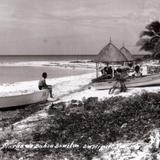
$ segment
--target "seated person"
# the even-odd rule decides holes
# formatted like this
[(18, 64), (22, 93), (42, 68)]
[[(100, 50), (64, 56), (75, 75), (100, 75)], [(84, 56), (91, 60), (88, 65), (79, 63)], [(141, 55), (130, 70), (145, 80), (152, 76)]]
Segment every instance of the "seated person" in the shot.
[(113, 71), (111, 66), (109, 67), (108, 66), (104, 67), (104, 68), (100, 70), (102, 74), (101, 76), (97, 78), (92, 80), (92, 82), (97, 82), (104, 81), (108, 79), (111, 79), (112, 77), (112, 75)]
[(123, 73), (122, 69), (121, 68), (117, 68), (116, 72), (115, 73), (115, 82), (113, 86), (113, 88), (112, 86), (109, 90), (109, 94), (113, 93), (115, 89), (119, 88), (120, 86), (120, 92), (126, 92), (127, 88), (125, 84), (126, 78)]
[(110, 79), (112, 78), (112, 75), (113, 71), (111, 66), (109, 66), (107, 72), (107, 78)]
[(133, 66), (133, 62), (129, 62), (128, 65), (131, 69)]
[(107, 73), (108, 67), (107, 66), (102, 69), (101, 70), (102, 75), (105, 75)]
[(103, 68), (100, 70), (102, 75), (105, 75), (105, 68)]
[(48, 89), (50, 93), (50, 97), (53, 98), (52, 91), (52, 86), (51, 85), (47, 85), (46, 83), (47, 73), (45, 72), (42, 73), (42, 78), (39, 82), (38, 87), (40, 90), (44, 89)]
[(142, 73), (140, 71), (140, 67), (141, 66), (137, 65), (135, 66), (135, 70), (132, 76), (139, 77), (143, 76), (142, 75)]

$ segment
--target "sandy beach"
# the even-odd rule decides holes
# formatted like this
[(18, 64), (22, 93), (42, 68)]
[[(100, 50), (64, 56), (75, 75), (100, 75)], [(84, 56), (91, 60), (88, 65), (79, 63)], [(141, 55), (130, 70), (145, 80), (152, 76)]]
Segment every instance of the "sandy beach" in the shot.
[(160, 160), (160, 1), (156, 0), (99, 0), (45, 0), (1, 0), (0, 7), (0, 80), (0, 160)]
[[(60, 61), (58, 62), (30, 62), (25, 62), (9, 64), (1, 64), (1, 66), (11, 66), (9, 67), (16, 66), (25, 66), (42, 67), (47, 65), (48, 66), (52, 69), (53, 67), (62, 68), (66, 69), (67, 68), (71, 70), (81, 70), (82, 73), (82, 71), (86, 74), (82, 74), (74, 76), (70, 76), (58, 78), (51, 78), (47, 79), (47, 83), (52, 85), (53, 87), (55, 97), (57, 97), (59, 98), (65, 95), (67, 95), (73, 92), (80, 90), (85, 86), (91, 82), (91, 78), (92, 80), (95, 76), (95, 69), (94, 71), (95, 64), (93, 63), (86, 63), (85, 61), (81, 63), (74, 63), (67, 61)], [(0, 93), (0, 96), (16, 95), (20, 94), (24, 94), (28, 93), (35, 92), (38, 90), (38, 82), (40, 78), (34, 81), (29, 81), (10, 83), (4, 83), (0, 85), (0, 88), (3, 92)], [(89, 72), (90, 73), (85, 73), (85, 71)]]
[[(60, 99), (62, 101), (69, 101), (73, 99), (77, 100), (81, 100), (84, 98), (94, 97), (98, 97), (99, 99), (103, 99), (116, 96), (133, 96), (137, 94), (140, 94), (144, 92), (156, 92), (160, 91), (160, 87), (156, 86), (157, 87), (152, 87), (132, 88), (128, 88), (128, 91), (124, 93), (119, 93), (117, 89), (114, 94), (108, 94), (108, 90), (95, 90), (90, 81), (96, 77), (95, 68), (95, 63), (88, 62), (84, 60), (85, 61), (79, 61), (78, 63), (73, 61), (66, 61), (46, 62), (48, 61), (42, 62), (44, 61), (38, 62), (22, 62), (10, 64), (0, 64), (2, 66), (37, 66), (35, 67), (46, 66), (53, 67), (66, 68), (75, 69), (73, 70), (79, 69), (90, 72), (91, 73), (87, 73), (79, 75), (66, 77), (56, 78), (51, 78), (47, 79), (47, 83), (52, 85), (53, 87), (53, 93), (55, 97)], [(35, 80), (37, 81), (31, 81), (17, 82), (9, 84), (10, 83), (5, 83), (1, 85), (0, 86), (1, 91), (0, 96), (5, 96), (23, 94), (35, 92), (39, 90), (37, 86), (39, 80)], [(153, 63), (146, 63), (145, 66), (147, 65), (158, 66), (158, 65), (152, 62)]]

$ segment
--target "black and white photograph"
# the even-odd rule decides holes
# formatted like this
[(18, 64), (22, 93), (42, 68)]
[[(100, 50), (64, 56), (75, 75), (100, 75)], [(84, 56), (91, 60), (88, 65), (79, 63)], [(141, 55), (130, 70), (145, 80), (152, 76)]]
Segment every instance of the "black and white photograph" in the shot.
[(160, 160), (160, 0), (0, 0), (0, 160)]

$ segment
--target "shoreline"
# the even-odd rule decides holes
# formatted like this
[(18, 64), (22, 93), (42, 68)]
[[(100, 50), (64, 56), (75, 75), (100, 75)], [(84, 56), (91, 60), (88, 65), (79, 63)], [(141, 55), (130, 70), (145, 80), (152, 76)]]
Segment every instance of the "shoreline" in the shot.
[[(106, 98), (108, 98), (118, 96), (127, 97), (137, 95), (139, 95), (145, 92), (153, 92), (155, 93), (160, 91), (160, 87), (152, 87), (132, 88), (128, 88), (127, 92), (122, 92), (121, 94), (117, 88), (117, 91), (116, 89), (114, 94), (108, 94), (108, 90), (96, 90), (90, 85), (88, 89), (86, 86), (90, 84), (92, 79), (96, 77), (95, 72), (90, 72), (92, 73), (78, 74), (80, 75), (67, 76), (55, 78), (51, 78), (47, 79), (47, 84), (49, 84), (53, 86), (53, 93), (55, 97), (56, 98), (60, 98), (61, 101), (65, 101), (65, 102), (73, 100), (81, 100), (85, 98), (93, 97), (97, 97), (102, 100)], [(38, 80), (33, 80), (35, 81), (27, 81), (11, 83), (8, 83), (0, 85), (0, 90), (5, 92), (0, 92), (0, 97), (10, 96), (14, 95), (32, 93), (38, 91)]]
[(32, 81), (39, 80), (41, 77), (42, 72), (47, 72), (48, 74), (48, 78), (58, 78), (70, 76), (75, 75), (79, 75), (93, 72), (95, 71), (95, 67), (93, 63), (86, 63), (83, 61), (80, 62), (82, 63), (73, 63), (70, 61), (63, 61), (51, 62), (44, 61), (46, 62), (40, 61), (42, 62), (38, 62), (34, 61), (36, 62), (24, 62), (9, 64), (3, 64), (3, 66), (0, 62), (0, 69), (2, 76), (1, 80), (0, 81), (0, 85), (5, 85), (5, 83), (9, 84), (11, 83), (27, 81)]
[[(76, 77), (78, 82), (79, 77), (81, 79), (90, 75), (94, 72), (93, 67), (92, 69), (91, 64), (85, 63), (84, 59), (81, 63), (72, 63), (72, 61), (56, 61), (52, 62), (44, 61), (36, 62), (20, 62), (11, 64), (0, 64), (0, 66), (7, 67), (21, 67), (25, 66), (32, 67), (53, 67), (60, 68), (65, 69), (63, 68), (71, 69), (84, 71), (83, 73), (78, 73), (74, 75), (74, 73), (72, 76), (68, 75), (66, 77), (66, 75), (54, 78), (50, 78), (50, 76), (47, 80), (47, 84), (49, 84), (53, 86), (53, 91), (54, 90), (57, 92), (53, 94), (55, 95), (59, 94), (57, 91), (58, 90), (60, 90), (61, 93), (61, 89), (59, 86), (60, 84), (63, 88), (62, 82), (65, 86), (66, 83), (64, 82), (66, 81), (71, 83), (73, 81), (73, 84), (76, 88), (80, 89), (79, 88), (78, 86), (82, 86), (81, 85), (80, 83), (76, 84), (78, 85), (77, 87), (75, 85), (76, 82), (73, 80), (76, 79)], [(38, 87), (38, 81), (40, 80), (36, 79), (38, 80), (20, 81), (12, 83), (1, 83), (0, 86), (1, 91), (4, 91), (0, 93), (0, 97), (22, 94), (25, 94), (34, 92), (39, 90)], [(84, 85), (85, 85), (91, 81), (91, 78), (87, 79)], [(71, 93), (73, 89), (74, 91), (74, 89), (71, 84), (70, 84), (71, 89)], [(89, 72), (87, 73), (86, 74), (85, 72)], [(58, 89), (57, 86), (57, 84), (58, 85)], [(54, 89), (55, 87), (57, 88), (55, 89)]]

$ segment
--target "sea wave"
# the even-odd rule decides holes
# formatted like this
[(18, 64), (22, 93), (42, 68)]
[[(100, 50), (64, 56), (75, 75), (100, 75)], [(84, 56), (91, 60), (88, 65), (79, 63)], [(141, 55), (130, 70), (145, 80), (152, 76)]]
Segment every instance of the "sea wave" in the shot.
[(29, 62), (31, 61), (23, 62), (16, 62), (4, 63), (0, 63), (0, 66), (3, 67), (10, 67), (15, 66), (13, 67), (24, 66), (40, 67), (54, 67), (52, 66), (57, 67), (69, 68), (76, 69), (74, 68), (83, 69), (93, 69), (95, 68), (95, 64), (90, 61), (82, 60), (80, 61), (33, 61)]

